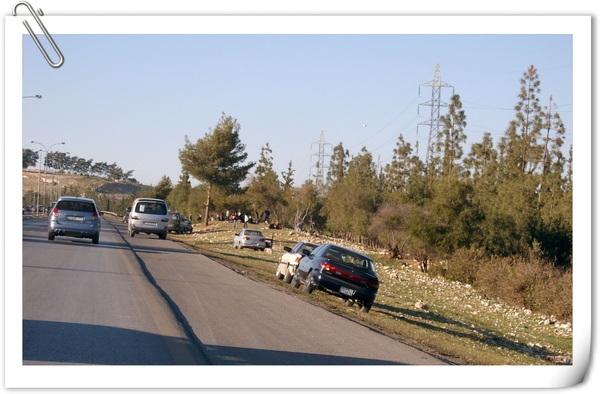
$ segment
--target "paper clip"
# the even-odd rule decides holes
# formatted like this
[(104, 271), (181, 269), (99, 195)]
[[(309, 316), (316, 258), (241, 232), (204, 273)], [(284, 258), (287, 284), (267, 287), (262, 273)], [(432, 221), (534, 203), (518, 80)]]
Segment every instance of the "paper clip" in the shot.
[(59, 61), (57, 63), (53, 63), (37, 37), (26, 20), (22, 21), (34, 41), (50, 66), (54, 68), (58, 68), (62, 65), (64, 61), (64, 57), (52, 38), (43, 24), (37, 14), (42, 16), (44, 15), (41, 9), (39, 9), (36, 15), (36, 13), (31, 5), (28, 2), (22, 1), (14, 5), (13, 10), (13, 16), (16, 16), (16, 10), (19, 5), (25, 5), (29, 10), (36, 21), (40, 27), (53, 48), (59, 57)]

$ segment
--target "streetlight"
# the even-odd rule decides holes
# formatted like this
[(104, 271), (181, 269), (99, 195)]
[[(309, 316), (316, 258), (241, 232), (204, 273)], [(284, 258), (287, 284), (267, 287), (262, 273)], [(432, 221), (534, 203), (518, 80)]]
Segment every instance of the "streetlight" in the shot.
[(23, 96), (24, 100), (26, 98), (30, 98), (41, 99), (42, 97), (42, 95), (41, 95), (37, 94), (39, 95), (29, 96)]
[[(50, 149), (54, 146), (62, 144), (63, 146), (66, 142), (60, 142), (53, 144), (48, 148), (44, 145), (42, 143), (38, 142), (32, 140), (31, 143), (41, 145), (44, 149), (42, 150), (46, 153), (46, 157), (51, 153)], [(36, 208), (36, 212), (39, 207), (39, 185), (41, 177), (41, 161), (40, 163), (40, 169), (38, 183), (38, 203)], [(44, 197), (43, 201), (44, 209), (46, 206), (46, 181), (45, 179), (44, 185)], [(47, 178), (47, 167), (48, 166), (44, 165), (44, 169), (45, 177), (46, 180)]]

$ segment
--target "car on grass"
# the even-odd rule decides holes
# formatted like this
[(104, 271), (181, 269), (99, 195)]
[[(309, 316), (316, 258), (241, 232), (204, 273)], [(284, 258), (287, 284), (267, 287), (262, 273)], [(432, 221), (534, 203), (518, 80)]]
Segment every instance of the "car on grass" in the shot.
[(184, 218), (181, 225), (182, 233), (190, 233), (190, 235), (193, 231), (193, 229), (192, 225), (189, 220), (185, 219)]
[(251, 248), (255, 250), (259, 250), (264, 251), (266, 247), (266, 240), (261, 231), (256, 229), (245, 228), (235, 235), (233, 242), (233, 247), (242, 249), (245, 248)]
[(136, 233), (156, 234), (161, 239), (167, 239), (169, 217), (168, 212), (168, 207), (165, 201), (161, 199), (151, 198), (138, 198), (133, 202), (130, 213), (130, 217), (128, 221), (128, 237), (134, 237)]
[(374, 302), (379, 286), (379, 281), (375, 269), (375, 265), (372, 259), (354, 250), (330, 243), (326, 243), (314, 249), (310, 255), (302, 258), (290, 284), (295, 288), (299, 288), (302, 284), (305, 292), (310, 293), (317, 289), (331, 293), (345, 300), (346, 304), (350, 306), (356, 303), (362, 312), (368, 313)]
[(310, 255), (313, 250), (314, 250), (319, 244), (301, 241), (299, 242), (291, 248), (288, 246), (284, 246), (285, 253), (280, 257), (275, 274), (277, 279), (285, 281), (286, 283), (290, 283), (300, 261), (304, 257)]
[(62, 196), (58, 200), (48, 215), (48, 240), (54, 240), (56, 236), (62, 236), (91, 239), (93, 244), (98, 244), (101, 227), (101, 215), (94, 200), (89, 198), (66, 196)]
[(178, 211), (169, 211), (168, 226), (168, 231), (171, 232), (179, 233), (183, 233), (182, 228), (182, 223), (183, 219), (181, 215)]

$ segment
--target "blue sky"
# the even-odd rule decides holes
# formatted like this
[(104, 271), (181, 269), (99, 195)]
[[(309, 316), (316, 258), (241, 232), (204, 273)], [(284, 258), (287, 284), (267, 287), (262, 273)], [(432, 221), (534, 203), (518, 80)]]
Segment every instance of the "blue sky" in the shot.
[(355, 156), (364, 146), (382, 166), (390, 162), (399, 134), (412, 144), (419, 142), (419, 151), (424, 158), (428, 135), (427, 126), (418, 124), (429, 120), (429, 107), (422, 105), (431, 99), (431, 88), (422, 85), (432, 81), (436, 65), (440, 66), (442, 81), (453, 87), (442, 89), (442, 100), (448, 102), (452, 92), (460, 95), (467, 117), (467, 154), (471, 144), (481, 141), (484, 132), (490, 132), (497, 144), (513, 117), (522, 75), (531, 64), (537, 67), (541, 84), (541, 103), (548, 106), (550, 95), (567, 128), (566, 152), (573, 140), (573, 46), (571, 34), (514, 35), (330, 34), (129, 35), (95, 34), (57, 34), (54, 38), (67, 60), (59, 69), (50, 68), (29, 36), (23, 37), (23, 95), (43, 95), (42, 100), (23, 100), (23, 148), (39, 149), (29, 141), (39, 141), (47, 147), (63, 140), (65, 144), (53, 148), (97, 162), (115, 163), (144, 184), (156, 184), (164, 174), (176, 185), (182, 171), (177, 152), (183, 147), (185, 135), (195, 142), (217, 124), (222, 112), (236, 118), (241, 126), (240, 136), (251, 161), (257, 161), (262, 147), (268, 143), (273, 152), (275, 170), (281, 174), (292, 161), (297, 187), (305, 180), (315, 165), (321, 131), (331, 147), (340, 143)]

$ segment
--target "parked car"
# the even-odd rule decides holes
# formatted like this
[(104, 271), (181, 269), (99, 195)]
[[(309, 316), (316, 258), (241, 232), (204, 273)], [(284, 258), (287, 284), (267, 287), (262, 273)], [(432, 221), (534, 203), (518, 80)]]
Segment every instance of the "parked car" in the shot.
[(191, 234), (193, 230), (192, 224), (191, 224), (189, 220), (185, 219), (182, 222), (182, 233), (186, 233), (186, 232)]
[(357, 304), (362, 312), (368, 313), (374, 302), (379, 286), (379, 281), (375, 269), (375, 264), (370, 258), (354, 250), (333, 244), (327, 243), (318, 247), (308, 256), (301, 259), (290, 284), (297, 289), (302, 283), (306, 292), (311, 293), (316, 289), (331, 293), (345, 300), (347, 305)]
[(245, 228), (235, 235), (233, 242), (233, 247), (242, 249), (243, 248), (251, 248), (255, 250), (259, 250), (264, 251), (266, 247), (266, 240), (260, 230)]
[(48, 240), (54, 240), (56, 236), (64, 236), (80, 238), (90, 238), (93, 244), (98, 244), (101, 227), (100, 213), (94, 200), (89, 198), (65, 196), (59, 198), (48, 216)]
[(169, 218), (168, 211), (168, 207), (165, 201), (161, 199), (151, 198), (138, 198), (133, 202), (128, 223), (128, 235), (133, 238), (136, 233), (156, 234), (161, 239), (166, 239), (168, 231), (168, 222)]
[(306, 242), (298, 242), (294, 247), (284, 246), (286, 253), (282, 255), (276, 269), (276, 277), (280, 280), (290, 283), (298, 265), (300, 260), (304, 257), (310, 255), (313, 250), (318, 246), (318, 244)]
[(169, 211), (168, 226), (168, 232), (182, 233), (182, 218), (181, 214), (177, 211)]

